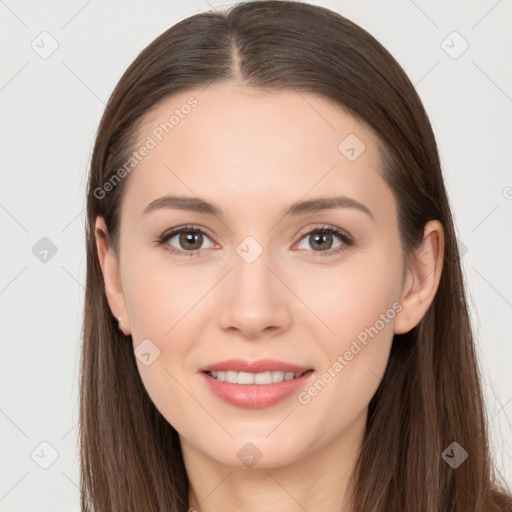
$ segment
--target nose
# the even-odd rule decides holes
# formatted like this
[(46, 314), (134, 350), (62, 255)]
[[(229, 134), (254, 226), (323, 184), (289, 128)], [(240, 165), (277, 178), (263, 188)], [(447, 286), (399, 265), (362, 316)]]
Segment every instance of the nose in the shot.
[(264, 251), (251, 262), (252, 258), (246, 258), (242, 251), (242, 257), (238, 253), (233, 256), (233, 266), (223, 283), (220, 291), (219, 304), (221, 304), (218, 318), (220, 326), (223, 330), (231, 331), (247, 339), (255, 340), (275, 335), (289, 328), (291, 321), (290, 301), (293, 295), (283, 282), (285, 278), (279, 276), (278, 265), (267, 256), (268, 252)]

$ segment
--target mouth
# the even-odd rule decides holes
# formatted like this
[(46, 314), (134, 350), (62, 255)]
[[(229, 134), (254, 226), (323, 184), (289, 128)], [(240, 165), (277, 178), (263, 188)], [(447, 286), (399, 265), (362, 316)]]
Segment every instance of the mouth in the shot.
[(277, 361), (266, 360), (250, 361), (238, 359), (224, 362), (201, 368), (198, 372), (207, 388), (216, 396), (225, 402), (238, 408), (251, 409), (262, 409), (279, 403), (310, 384), (314, 377), (314, 369)]
[(263, 386), (267, 385), (276, 384), (286, 381), (297, 379), (314, 371), (309, 369), (301, 372), (286, 371), (268, 371), (256, 373), (230, 370), (204, 371), (208, 376), (218, 381), (232, 384), (247, 385), (259, 385)]

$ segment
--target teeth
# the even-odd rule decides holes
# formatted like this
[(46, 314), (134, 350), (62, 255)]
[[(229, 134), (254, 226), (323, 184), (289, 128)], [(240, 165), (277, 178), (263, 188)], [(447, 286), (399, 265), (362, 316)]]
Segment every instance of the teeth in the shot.
[(277, 371), (257, 373), (257, 374), (245, 372), (227, 371), (212, 371), (208, 373), (217, 380), (235, 384), (254, 384), (263, 385), (291, 380), (295, 378), (300, 377), (302, 373), (287, 372)]

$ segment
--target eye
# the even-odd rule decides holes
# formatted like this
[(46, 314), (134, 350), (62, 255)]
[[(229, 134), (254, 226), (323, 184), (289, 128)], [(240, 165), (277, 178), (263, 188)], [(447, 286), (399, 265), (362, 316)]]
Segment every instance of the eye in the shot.
[[(308, 242), (316, 256), (333, 256), (346, 250), (354, 243), (351, 237), (345, 232), (337, 227), (329, 226), (318, 226), (301, 237), (301, 240)], [(333, 237), (342, 241), (337, 245), (333, 246)]]
[[(169, 252), (180, 255), (193, 256), (199, 256), (202, 249), (214, 247), (210, 237), (199, 227), (192, 225), (189, 225), (174, 229), (164, 234), (155, 241)], [(333, 256), (346, 250), (354, 244), (352, 238), (344, 231), (339, 228), (331, 226), (318, 226), (301, 236), (300, 244), (303, 240), (309, 243), (310, 247), (309, 251), (315, 253), (315, 256)], [(210, 245), (206, 247), (202, 247), (205, 240), (210, 240)], [(337, 245), (333, 245), (333, 237), (341, 241)]]
[[(200, 250), (202, 247), (204, 240), (210, 240), (210, 239), (203, 230), (192, 225), (190, 225), (175, 229), (165, 234), (158, 238), (157, 242), (170, 252), (182, 255), (192, 256), (199, 255)], [(176, 245), (178, 245), (178, 248), (171, 246), (172, 241)], [(210, 248), (213, 246), (211, 245), (205, 248)]]

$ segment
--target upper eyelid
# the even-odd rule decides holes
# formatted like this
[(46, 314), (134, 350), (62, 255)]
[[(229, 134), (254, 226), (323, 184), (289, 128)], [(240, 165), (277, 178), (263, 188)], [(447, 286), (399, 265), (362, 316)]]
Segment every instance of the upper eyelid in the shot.
[(191, 225), (186, 225), (181, 227), (173, 228), (165, 232), (161, 237), (163, 239), (168, 239), (173, 237), (183, 232), (192, 231), (197, 231), (208, 236), (212, 241), (215, 241), (215, 237), (212, 236), (207, 229), (199, 226)]

